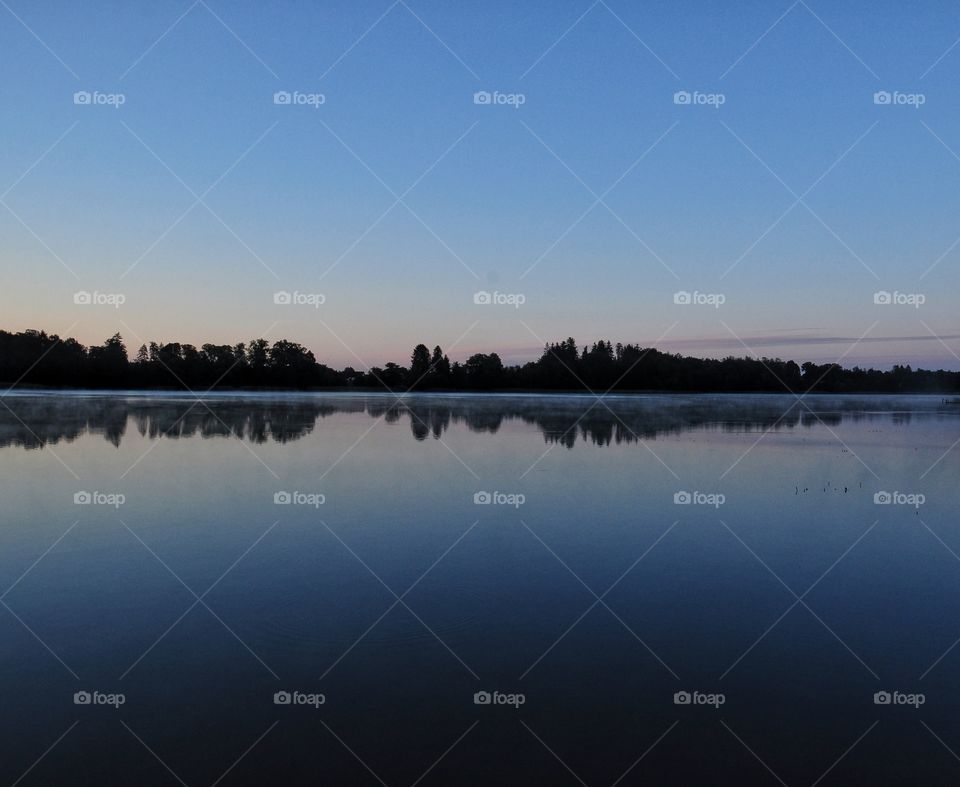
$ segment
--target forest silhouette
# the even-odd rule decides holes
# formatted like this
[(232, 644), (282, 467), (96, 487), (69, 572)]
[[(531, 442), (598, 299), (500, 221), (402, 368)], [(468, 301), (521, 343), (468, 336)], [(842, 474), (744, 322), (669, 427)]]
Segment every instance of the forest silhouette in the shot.
[(282, 339), (271, 344), (262, 338), (232, 345), (165, 343), (142, 344), (131, 359), (121, 335), (116, 333), (101, 345), (87, 347), (76, 340), (34, 330), (12, 333), (0, 330), (0, 380), (8, 386), (179, 390), (244, 389), (300, 390), (336, 389), (490, 391), (653, 391), (708, 392), (954, 393), (960, 391), (960, 372), (912, 369), (910, 365), (895, 365), (889, 371), (769, 358), (729, 357), (717, 360), (664, 353), (657, 349), (600, 340), (581, 348), (573, 338), (546, 345), (540, 359), (520, 365), (504, 365), (498, 353), (476, 353), (463, 362), (452, 362), (438, 345), (432, 351), (422, 343), (414, 348), (407, 367), (393, 362), (361, 371), (348, 366), (339, 371), (318, 362), (313, 353), (300, 344)]

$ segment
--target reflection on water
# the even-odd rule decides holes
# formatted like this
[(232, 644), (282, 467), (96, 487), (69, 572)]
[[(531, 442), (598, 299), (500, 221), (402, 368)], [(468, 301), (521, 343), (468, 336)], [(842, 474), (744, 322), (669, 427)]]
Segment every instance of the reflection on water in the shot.
[[(662, 785), (719, 784), (956, 785), (960, 766), (943, 743), (960, 752), (960, 485), (960, 409), (935, 397), (793, 396), (526, 396), (522, 395), (224, 394), (214, 396), (29, 392), (0, 398), (0, 783), (12, 784), (39, 759), (22, 784), (237, 784)], [(77, 691), (125, 695), (122, 708), (74, 705)], [(873, 704), (881, 691), (925, 696), (922, 707)], [(277, 691), (326, 696), (321, 706), (274, 704)], [(476, 693), (524, 694), (523, 706), (474, 703)], [(673, 701), (684, 693), (725, 697), (722, 707)]]
[(180, 396), (87, 394), (64, 396), (40, 393), (6, 395), (0, 414), (0, 446), (13, 445), (29, 448), (72, 441), (85, 434), (100, 435), (118, 447), (130, 428), (149, 438), (234, 437), (257, 443), (294, 441), (312, 432), (320, 419), (339, 413), (359, 413), (393, 424), (405, 419), (415, 439), (439, 438), (454, 424), (463, 424), (473, 432), (495, 434), (507, 422), (518, 421), (538, 427), (547, 442), (572, 447), (580, 439), (596, 445), (629, 443), (662, 435), (707, 428), (730, 432), (780, 430), (819, 425), (836, 426), (846, 419), (854, 422), (889, 419), (903, 425), (916, 415), (950, 417), (960, 409), (935, 397), (910, 397), (810, 396), (799, 400), (793, 396), (763, 395), (666, 396), (662, 395), (611, 396), (600, 399), (589, 396), (455, 396), (439, 394), (413, 394), (398, 398), (391, 395), (215, 395), (197, 399)]

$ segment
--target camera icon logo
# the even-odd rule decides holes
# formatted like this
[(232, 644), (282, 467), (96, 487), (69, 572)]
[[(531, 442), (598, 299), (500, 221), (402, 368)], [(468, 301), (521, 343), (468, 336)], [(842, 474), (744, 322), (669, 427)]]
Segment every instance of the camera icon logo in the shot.
[(481, 305), (488, 305), (492, 303), (492, 298), (491, 293), (484, 291), (479, 291), (473, 294), (473, 300), (474, 304)]
[(82, 505), (86, 505), (91, 504), (92, 500), (91, 492), (83, 491), (79, 491), (74, 494), (73, 498), (74, 504)]
[(90, 105), (92, 97), (90, 92), (86, 91), (78, 91), (73, 94), (73, 103), (76, 105)]
[(879, 705), (886, 705), (891, 704), (892, 696), (890, 692), (886, 691), (877, 691), (873, 696), (874, 704)]
[(92, 296), (90, 292), (86, 291), (79, 291), (73, 294), (73, 302), (77, 305), (90, 305), (92, 302)]
[(273, 699), (275, 705), (289, 705), (292, 701), (292, 696), (290, 692), (286, 691), (279, 691), (274, 694)]
[(73, 698), (74, 705), (87, 705), (91, 704), (92, 696), (90, 692), (86, 691), (79, 691), (74, 693)]
[(692, 497), (690, 493), (682, 490), (675, 493), (673, 497), (674, 504), (682, 505), (691, 504), (692, 502)]
[(690, 305), (692, 302), (692, 296), (690, 292), (686, 291), (679, 291), (673, 294), (673, 302), (677, 305)]
[(292, 503), (292, 497), (290, 493), (286, 491), (279, 491), (274, 493), (274, 504), (281, 505), (287, 505)]
[(479, 691), (474, 694), (473, 699), (475, 705), (487, 705), (491, 704), (492, 698), (490, 692), (484, 691)]
[(288, 91), (276, 91), (273, 95), (273, 103), (277, 105), (286, 105), (291, 104), (292, 96)]
[(678, 691), (673, 696), (673, 701), (675, 705), (689, 705), (692, 701), (692, 695), (687, 691)]
[(677, 105), (690, 105), (692, 97), (690, 92), (686, 91), (676, 91), (673, 96), (673, 102)]
[(480, 491), (473, 495), (473, 500), (474, 504), (479, 505), (484, 505), (491, 504), (492, 500), (492, 495), (488, 492), (484, 491)]
[(892, 496), (890, 492), (884, 491), (879, 491), (874, 494), (873, 499), (875, 504), (882, 505), (892, 504)]
[(876, 91), (873, 96), (873, 102), (877, 105), (890, 105), (893, 97), (889, 91)]
[(492, 96), (490, 92), (486, 91), (478, 91), (473, 94), (473, 103), (477, 105), (488, 105), (492, 103)]
[(278, 291), (273, 294), (273, 303), (279, 305), (290, 305), (292, 302), (292, 296), (290, 292), (284, 291)]
[(892, 294), (887, 291), (879, 291), (874, 293), (873, 300), (875, 305), (890, 305), (892, 302)]

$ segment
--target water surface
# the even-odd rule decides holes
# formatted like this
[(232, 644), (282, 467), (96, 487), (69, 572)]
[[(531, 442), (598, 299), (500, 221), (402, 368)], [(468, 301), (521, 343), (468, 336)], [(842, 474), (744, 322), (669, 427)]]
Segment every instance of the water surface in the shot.
[[(35, 392), (4, 395), (0, 409), (0, 611), (1, 781), (40, 784), (244, 784), (521, 784), (813, 784), (957, 784), (960, 776), (960, 695), (960, 534), (957, 517), (960, 408), (937, 397), (608, 396), (260, 394), (210, 396)], [(483, 691), (523, 695), (523, 705), (475, 705), (474, 694)], [(274, 704), (278, 690), (324, 696), (323, 706)], [(124, 695), (122, 706), (74, 704), (77, 691)], [(677, 691), (723, 695), (723, 705), (674, 704)], [(924, 704), (874, 704), (879, 691), (923, 694)]]

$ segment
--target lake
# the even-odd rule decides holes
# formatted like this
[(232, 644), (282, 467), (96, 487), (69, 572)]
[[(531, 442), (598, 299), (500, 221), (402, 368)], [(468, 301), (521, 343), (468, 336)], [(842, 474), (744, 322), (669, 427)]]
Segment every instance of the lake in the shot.
[(937, 396), (613, 395), (605, 397), (554, 395), (222, 394), (198, 400), (185, 394), (10, 392), (0, 399), (0, 695), (2, 702), (0, 781), (23, 784), (648, 785), (715, 784), (958, 784), (960, 777), (960, 487), (960, 409)]

